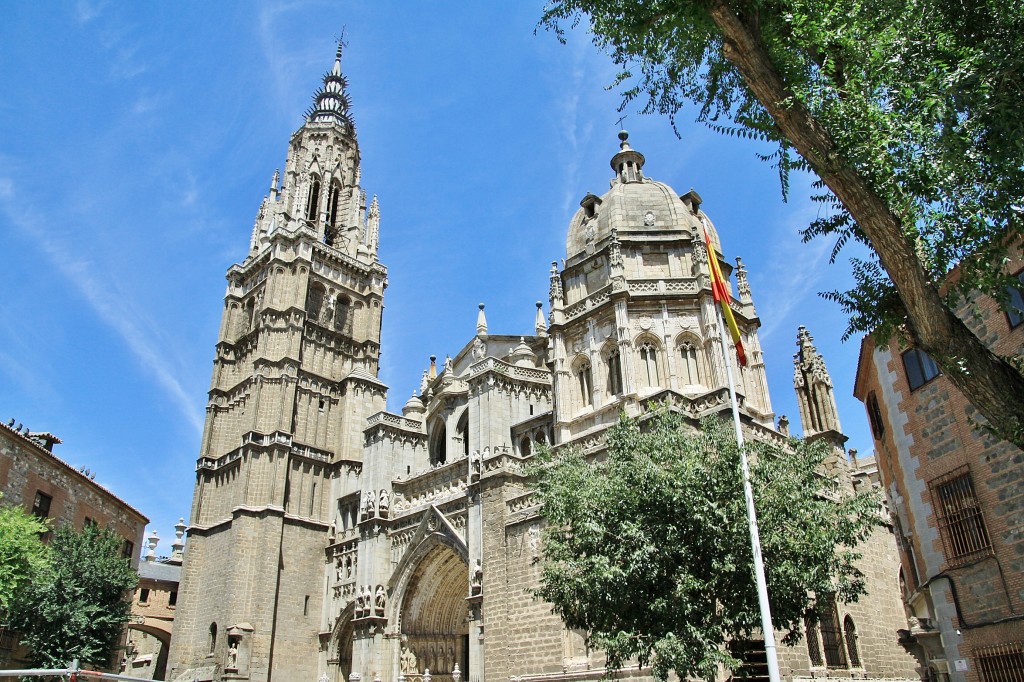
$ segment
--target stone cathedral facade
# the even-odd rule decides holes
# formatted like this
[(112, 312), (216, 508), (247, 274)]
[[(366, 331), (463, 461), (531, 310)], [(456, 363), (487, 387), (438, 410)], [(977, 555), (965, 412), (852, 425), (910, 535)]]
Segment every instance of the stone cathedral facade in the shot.
[[(569, 225), (564, 265), (551, 264), (549, 314), (538, 304), (535, 328), (518, 335), (490, 334), (482, 304), (474, 335), (456, 356), (432, 363), (400, 415), (385, 411), (387, 389), (377, 377), (386, 268), (378, 259), (380, 217), (376, 198), (369, 202), (360, 184), (360, 157), (338, 52), (303, 126), (291, 138), (283, 174), (277, 173), (258, 211), (247, 258), (230, 269), (196, 480), (168, 679), (303, 682), (379, 681), (437, 682), (599, 679), (604, 659), (528, 592), (538, 579), (543, 519), (524, 476), (524, 465), (538, 444), (572, 444), (597, 454), (620, 411), (639, 414), (650, 401), (667, 401), (692, 418), (730, 409), (710, 284), (708, 258), (736, 278), (736, 313), (751, 362), (735, 373), (745, 427), (751, 438), (778, 439), (757, 332), (759, 322), (743, 265), (725, 262), (715, 229), (694, 190), (682, 195), (645, 175), (644, 158), (621, 132), (609, 191), (584, 196)], [(912, 660), (896, 644), (896, 629), (906, 626), (897, 585), (898, 561), (891, 533), (880, 532), (866, 550), (872, 594), (859, 604), (834, 607), (797, 647), (781, 649), (786, 677), (916, 679)], [(804, 329), (795, 366), (805, 432), (836, 443), (834, 463), (853, 486), (858, 476), (845, 457), (828, 372)], [(649, 670), (624, 670), (625, 677), (649, 678)], [(711, 235), (713, 253), (702, 242), (704, 229)]]

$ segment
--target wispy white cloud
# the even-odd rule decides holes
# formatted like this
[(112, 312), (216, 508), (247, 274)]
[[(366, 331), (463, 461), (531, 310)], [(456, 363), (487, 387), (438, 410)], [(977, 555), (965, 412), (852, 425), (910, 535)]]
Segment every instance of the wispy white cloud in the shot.
[(139, 362), (144, 371), (149, 373), (168, 398), (179, 409), (198, 434), (203, 430), (203, 416), (195, 409), (195, 403), (176, 377), (181, 373), (168, 359), (167, 349), (174, 346), (163, 335), (148, 314), (138, 308), (133, 300), (111, 276), (97, 274), (95, 267), (76, 250), (45, 227), (57, 222), (44, 216), (34, 207), (15, 200), (15, 184), (10, 178), (0, 177), (0, 210), (11, 224), (35, 242), (54, 268), (67, 278), (100, 319), (120, 337)]
[(81, 24), (85, 24), (89, 23), (101, 14), (109, 3), (105, 1), (94, 2), (89, 0), (78, 0), (75, 8), (77, 21)]

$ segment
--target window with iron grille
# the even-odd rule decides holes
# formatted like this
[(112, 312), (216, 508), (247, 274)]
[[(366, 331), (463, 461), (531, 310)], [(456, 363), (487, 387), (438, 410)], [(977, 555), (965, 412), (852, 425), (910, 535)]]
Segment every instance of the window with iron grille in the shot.
[(834, 598), (826, 599), (820, 611), (820, 629), (826, 665), (831, 668), (843, 668), (847, 667), (844, 642), (837, 611), (835, 607)]
[(1024, 682), (1024, 644), (1017, 642), (976, 649), (974, 653), (980, 675), (983, 682)]
[(810, 663), (812, 667), (821, 667), (823, 664), (820, 645), (818, 624), (809, 617), (805, 617), (804, 621), (807, 644)]
[(844, 622), (844, 632), (849, 663), (851, 667), (860, 667), (861, 663), (859, 657), (858, 638), (854, 621), (850, 615), (846, 615)]
[(977, 499), (968, 467), (963, 466), (931, 482), (932, 499), (944, 545), (947, 559), (951, 561), (959, 561), (990, 550), (991, 545), (979, 503)]
[(1017, 279), (1021, 284), (1021, 286), (1008, 286), (1006, 289), (1008, 300), (1005, 310), (1010, 328), (1012, 329), (1024, 323), (1024, 270), (1016, 274)]

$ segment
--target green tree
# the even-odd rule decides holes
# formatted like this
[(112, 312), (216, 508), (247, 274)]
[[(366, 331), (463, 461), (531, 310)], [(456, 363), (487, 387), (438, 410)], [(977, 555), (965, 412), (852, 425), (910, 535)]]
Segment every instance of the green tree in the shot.
[(857, 288), (827, 293), (851, 316), (847, 334), (874, 330), (884, 342), (896, 331), (933, 357), (950, 380), (971, 400), (997, 435), (1024, 448), (1024, 400), (1024, 376), (1013, 362), (995, 355), (953, 312), (976, 290), (1005, 301), (1009, 277), (1003, 268), (1009, 251), (1019, 244), (1024, 203), (1024, 119), (1018, 111), (1024, 84), (1024, 5), (995, 0), (962, 3), (957, 0), (556, 0), (547, 6), (541, 24), (561, 33), (564, 23), (588, 22), (595, 42), (622, 67), (618, 84), (624, 84), (624, 104), (646, 98), (642, 111), (676, 116), (688, 100), (699, 105), (698, 120), (719, 131), (773, 143), (775, 152), (763, 156), (778, 166), (785, 195), (791, 169), (808, 169), (818, 176), (819, 200), (829, 209), (805, 230), (805, 238), (823, 235), (837, 239), (832, 258), (851, 238), (871, 246), (873, 257), (852, 262)]
[(0, 506), (0, 625), (6, 621), (6, 614), (11, 602), (20, 590), (34, 579), (46, 565), (48, 556), (46, 546), (40, 540), (40, 536), (49, 530), (47, 524), (42, 520), (25, 512), (20, 506)]
[(57, 527), (50, 542), (51, 560), (45, 570), (11, 602), (11, 627), (20, 633), (22, 643), (31, 650), (30, 664), (46, 667), (64, 667), (77, 657), (83, 666), (108, 667), (131, 609), (130, 596), (138, 581), (137, 574), (121, 554), (123, 540), (114, 531), (91, 525), (79, 532), (66, 525)]
[[(723, 644), (730, 640), (748, 641), (761, 627), (737, 444), (729, 424), (715, 417), (702, 420), (699, 431), (665, 408), (645, 422), (623, 417), (609, 432), (606, 459), (590, 462), (576, 448), (540, 451), (532, 471), (546, 520), (541, 586), (535, 594), (550, 602), (568, 627), (586, 630), (590, 643), (606, 651), (610, 667), (620, 667), (631, 658), (650, 665), (662, 681), (672, 669), (681, 677), (714, 678), (719, 664), (736, 666)], [(863, 576), (856, 567), (857, 547), (880, 521), (877, 496), (847, 494), (836, 480), (823, 475), (822, 463), (830, 446), (793, 440), (788, 447), (760, 442), (748, 444), (770, 603), (776, 628), (788, 631), (784, 642), (799, 641), (802, 619), (815, 607), (812, 594), (851, 602), (865, 591)]]

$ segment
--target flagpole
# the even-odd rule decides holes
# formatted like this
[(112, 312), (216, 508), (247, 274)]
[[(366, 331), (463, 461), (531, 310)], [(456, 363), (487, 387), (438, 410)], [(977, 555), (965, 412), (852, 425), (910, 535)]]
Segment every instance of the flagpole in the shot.
[[(740, 454), (745, 501), (752, 547), (757, 588), (764, 642), (770, 682), (781, 682), (773, 627), (768, 597), (756, 515), (749, 472), (748, 461), (745, 449), (730, 357), (726, 344), (726, 332), (720, 307), (715, 305), (722, 348), (729, 388), (736, 436)], [(716, 258), (712, 250), (708, 256)]]

